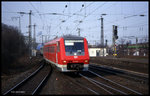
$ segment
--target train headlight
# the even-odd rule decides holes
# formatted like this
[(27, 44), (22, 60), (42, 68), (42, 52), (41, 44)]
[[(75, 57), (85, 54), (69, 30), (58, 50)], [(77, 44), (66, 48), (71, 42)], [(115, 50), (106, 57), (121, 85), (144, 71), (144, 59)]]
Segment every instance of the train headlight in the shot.
[(63, 61), (63, 63), (66, 63), (66, 61)]
[(89, 60), (85, 60), (86, 64), (88, 61)]

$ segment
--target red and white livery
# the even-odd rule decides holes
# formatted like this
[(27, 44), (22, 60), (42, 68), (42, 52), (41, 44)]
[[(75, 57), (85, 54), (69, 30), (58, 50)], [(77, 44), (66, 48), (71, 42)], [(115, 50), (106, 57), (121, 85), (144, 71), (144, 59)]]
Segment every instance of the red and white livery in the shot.
[(88, 44), (86, 38), (77, 36), (70, 35), (66, 35), (61, 37), (60, 37), (48, 42), (44, 44), (43, 51), (43, 55), (45, 60), (56, 66), (61, 72), (80, 71), (88, 71), (89, 61)]

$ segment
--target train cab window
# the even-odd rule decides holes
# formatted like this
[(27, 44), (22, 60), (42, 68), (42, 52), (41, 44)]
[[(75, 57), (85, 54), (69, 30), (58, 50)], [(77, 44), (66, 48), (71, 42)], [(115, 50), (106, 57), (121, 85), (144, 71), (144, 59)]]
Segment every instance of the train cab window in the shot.
[(65, 40), (65, 51), (67, 56), (72, 55), (84, 55), (84, 41), (82, 40)]
[(57, 52), (60, 52), (60, 42), (57, 42)]

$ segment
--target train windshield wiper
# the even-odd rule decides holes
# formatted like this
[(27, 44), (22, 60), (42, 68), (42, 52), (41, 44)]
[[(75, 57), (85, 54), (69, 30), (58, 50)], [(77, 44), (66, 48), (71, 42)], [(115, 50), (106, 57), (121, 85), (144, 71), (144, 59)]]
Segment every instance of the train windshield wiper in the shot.
[(73, 47), (69, 48), (71, 49), (70, 52), (71, 55), (72, 53), (72, 51)]

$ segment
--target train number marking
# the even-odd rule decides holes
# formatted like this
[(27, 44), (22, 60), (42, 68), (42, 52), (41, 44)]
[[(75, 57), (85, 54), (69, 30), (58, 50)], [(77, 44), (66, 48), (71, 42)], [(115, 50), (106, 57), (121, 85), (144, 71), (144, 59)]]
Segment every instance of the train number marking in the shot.
[(74, 58), (78, 58), (78, 56), (74, 56)]

